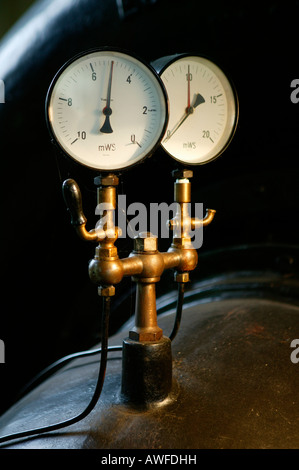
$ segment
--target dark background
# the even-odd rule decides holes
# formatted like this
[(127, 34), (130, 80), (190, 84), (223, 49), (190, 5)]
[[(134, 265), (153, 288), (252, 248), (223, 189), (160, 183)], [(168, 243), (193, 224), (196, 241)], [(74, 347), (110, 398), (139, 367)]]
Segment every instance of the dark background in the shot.
[[(288, 247), (298, 244), (299, 106), (291, 102), (291, 81), (298, 76), (298, 2), (293, 2), (287, 7), (280, 2), (202, 2), (198, 0), (159, 0), (151, 2), (124, 0), (124, 13), (122, 17), (115, 0), (37, 1), (0, 41), (0, 79), (5, 81), (6, 103), (0, 105), (1, 209), (1, 295), (0, 336), (6, 346), (6, 364), (0, 364), (0, 414), (12, 402), (21, 386), (42, 368), (65, 354), (90, 347), (100, 340), (100, 306), (95, 286), (90, 283), (87, 268), (89, 259), (93, 256), (94, 246), (78, 239), (73, 230), (61, 194), (61, 181), (67, 177), (75, 177), (81, 188), (89, 229), (94, 225), (95, 190), (93, 183), (94, 173), (74, 166), (54, 153), (44, 119), (44, 101), (52, 78), (63, 63), (79, 52), (90, 48), (110, 45), (124, 48), (150, 62), (162, 56), (182, 52), (195, 52), (205, 55), (220, 65), (234, 82), (240, 101), (240, 118), (235, 136), (230, 146), (220, 158), (206, 165), (194, 168), (193, 199), (217, 210), (216, 219), (206, 230), (200, 255), (237, 246), (285, 246), (285, 256), (277, 261), (279, 270), (297, 270), (297, 260), (288, 256)], [(171, 201), (173, 193), (171, 171), (177, 165), (160, 149), (143, 164), (121, 175), (120, 192), (127, 194), (127, 202), (152, 202)], [(118, 287), (112, 313), (111, 334), (133, 313), (132, 281), (126, 280)], [(158, 288), (158, 294), (174, 287), (171, 274), (167, 273)], [(132, 248), (132, 239), (118, 241), (120, 256), (126, 256)], [(210, 274), (231, 270), (233, 266), (216, 263), (206, 271)], [(202, 278), (207, 274), (200, 261), (196, 276)], [(169, 241), (159, 244), (161, 250), (168, 249)]]

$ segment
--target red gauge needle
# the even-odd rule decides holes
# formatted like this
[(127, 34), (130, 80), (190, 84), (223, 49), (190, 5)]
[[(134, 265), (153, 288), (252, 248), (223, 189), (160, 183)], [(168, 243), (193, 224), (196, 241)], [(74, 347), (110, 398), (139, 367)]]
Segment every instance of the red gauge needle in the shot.
[(190, 104), (190, 77), (191, 79), (190, 70), (190, 65), (188, 65), (187, 83), (187, 110), (189, 110), (191, 102)]
[(111, 127), (110, 121), (110, 117), (112, 113), (112, 110), (110, 106), (112, 82), (113, 70), (114, 61), (111, 61), (110, 73), (109, 77), (108, 86), (107, 92), (106, 105), (103, 110), (103, 114), (105, 115), (105, 120), (102, 127), (100, 128), (100, 132), (105, 133), (112, 133), (113, 131)]

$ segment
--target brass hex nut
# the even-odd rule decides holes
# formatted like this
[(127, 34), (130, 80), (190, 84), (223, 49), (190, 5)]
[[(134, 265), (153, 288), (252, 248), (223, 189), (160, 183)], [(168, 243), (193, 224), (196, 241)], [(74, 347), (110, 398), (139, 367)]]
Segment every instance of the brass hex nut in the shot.
[(178, 282), (184, 283), (189, 282), (190, 278), (189, 277), (189, 272), (175, 272), (174, 277), (175, 281)]
[(97, 247), (96, 251), (97, 255), (97, 257), (102, 259), (105, 258), (114, 258), (118, 257), (118, 251), (116, 246), (107, 247), (99, 246), (101, 247)]
[(101, 296), (105, 297), (114, 296), (115, 294), (115, 287), (112, 285), (108, 286), (99, 286), (98, 289), (98, 295)]
[(138, 236), (134, 238), (134, 251), (137, 252), (152, 252), (157, 251), (158, 247), (158, 239), (149, 232), (141, 232)]
[(178, 248), (190, 249), (193, 248), (191, 240), (191, 238), (187, 237), (182, 237), (178, 238), (174, 238), (173, 241), (173, 245)]
[(106, 174), (108, 175), (103, 175), (95, 177), (94, 180), (94, 184), (97, 186), (117, 186), (119, 183), (119, 179), (116, 175), (112, 174)]
[(172, 176), (177, 179), (181, 179), (186, 178), (188, 179), (193, 177), (193, 171), (191, 170), (187, 170), (185, 169), (181, 170), (177, 169), (172, 171)]
[(142, 331), (138, 331), (130, 330), (129, 333), (129, 338), (136, 341), (143, 342), (151, 342), (158, 341), (162, 338), (163, 334), (163, 330), (157, 328), (157, 331), (146, 331), (146, 328)]

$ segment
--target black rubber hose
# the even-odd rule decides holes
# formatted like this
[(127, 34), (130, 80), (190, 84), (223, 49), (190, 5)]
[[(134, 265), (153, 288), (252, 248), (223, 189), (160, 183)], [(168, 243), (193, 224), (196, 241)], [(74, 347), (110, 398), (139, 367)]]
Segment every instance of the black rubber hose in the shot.
[(182, 312), (184, 299), (185, 285), (184, 283), (180, 282), (178, 285), (178, 294), (176, 311), (176, 315), (174, 324), (173, 329), (169, 337), (172, 342), (175, 337), (179, 329), (181, 321)]
[[(96, 355), (101, 353), (101, 348), (97, 348), (95, 349), (82, 351), (70, 354), (59, 359), (45, 368), (40, 372), (29, 382), (25, 385), (18, 395), (17, 400), (21, 398), (58, 370), (69, 362), (75, 359), (90, 356)], [(179, 282), (178, 289), (178, 294), (175, 320), (172, 332), (169, 337), (172, 341), (175, 337), (179, 329), (181, 320), (184, 297), (184, 284)], [(108, 352), (122, 351), (122, 345), (118, 345), (114, 346), (108, 346)]]
[[(0, 444), (13, 439), (18, 439), (56, 430), (69, 426), (85, 418), (92, 410), (98, 401), (103, 387), (106, 369), (108, 351), (118, 351), (122, 350), (122, 346), (112, 346), (108, 347), (108, 338), (110, 307), (110, 297), (103, 297), (102, 333), (102, 344), (101, 348), (71, 354), (60, 359), (45, 369), (27, 385), (22, 394), (23, 395), (63, 365), (73, 359), (101, 353), (101, 360), (97, 384), (92, 399), (84, 411), (75, 417), (62, 422), (47, 426), (0, 437)], [(183, 306), (185, 287), (184, 283), (178, 283), (178, 294), (175, 320), (172, 332), (169, 337), (171, 341), (175, 338), (180, 326)]]
[(102, 337), (101, 360), (97, 383), (91, 400), (85, 410), (78, 415), (65, 421), (51, 425), (46, 426), (0, 437), (0, 443), (3, 443), (13, 439), (17, 439), (37, 435), (42, 433), (54, 431), (71, 425), (85, 418), (93, 409), (98, 401), (101, 394), (104, 382), (107, 362), (108, 344), (109, 314), (110, 316), (110, 297), (103, 297), (102, 329)]
[[(99, 348), (72, 353), (59, 359), (45, 368), (40, 372), (22, 388), (17, 397), (16, 400), (17, 401), (23, 397), (45, 380), (69, 362), (78, 358), (96, 355), (101, 353), (101, 347)], [(108, 346), (108, 352), (122, 351), (122, 345), (118, 345), (116, 346)]]

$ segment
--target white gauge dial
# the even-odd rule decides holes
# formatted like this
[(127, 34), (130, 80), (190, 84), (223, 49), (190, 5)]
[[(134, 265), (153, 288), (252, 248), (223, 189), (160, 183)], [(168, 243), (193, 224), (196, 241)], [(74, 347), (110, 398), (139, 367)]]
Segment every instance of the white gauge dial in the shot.
[(227, 146), (235, 130), (238, 114), (238, 109), (235, 94), (229, 81), (220, 68), (212, 62), (200, 56), (181, 55), (168, 62), (161, 71), (160, 75), (168, 93), (169, 101), (169, 121), (166, 133), (162, 141), (162, 145), (167, 152), (177, 160), (187, 164), (204, 164), (220, 155)]
[(107, 171), (123, 169), (140, 161), (153, 152), (164, 134), (168, 116), (168, 106), (166, 94), (162, 82), (153, 69), (133, 56), (114, 50), (101, 49), (84, 53), (65, 64), (55, 77), (48, 92), (46, 107), (49, 128), (55, 140), (66, 154), (81, 164), (94, 169)]

